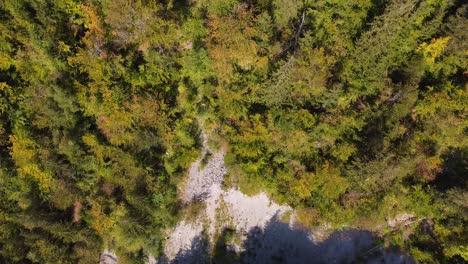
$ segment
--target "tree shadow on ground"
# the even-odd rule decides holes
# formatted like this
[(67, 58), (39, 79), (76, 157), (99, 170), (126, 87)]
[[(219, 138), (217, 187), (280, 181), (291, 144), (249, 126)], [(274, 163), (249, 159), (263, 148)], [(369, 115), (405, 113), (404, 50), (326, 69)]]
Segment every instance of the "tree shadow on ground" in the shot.
[[(192, 252), (192, 249), (180, 252), (173, 263), (212, 263), (216, 264), (227, 263), (267, 264), (274, 263), (368, 263), (384, 263), (393, 264), (414, 263), (410, 258), (397, 251), (388, 251), (377, 245), (375, 235), (369, 231), (353, 229), (333, 232), (325, 241), (315, 242), (310, 233), (303, 229), (293, 228), (288, 224), (281, 221), (276, 214), (269, 222), (264, 229), (256, 228), (249, 231), (246, 239), (241, 246), (244, 250), (240, 252), (236, 252), (232, 237), (236, 235), (234, 229), (224, 229), (215, 244), (212, 255)], [(205, 252), (209, 252), (209, 246), (205, 239), (205, 242), (195, 241), (192, 245), (193, 250), (201, 252), (200, 244), (204, 246)]]
[(466, 177), (468, 174), (468, 148), (451, 148), (442, 155), (443, 161), (442, 166), (442, 171), (436, 178), (434, 184), (437, 190), (442, 191), (447, 191), (447, 190), (455, 187), (468, 188), (468, 177)]
[(191, 243), (190, 249), (181, 249), (172, 261), (169, 260), (163, 256), (158, 260), (157, 264), (197, 264), (210, 263), (209, 248), (209, 241), (206, 235), (203, 233), (194, 238)]
[(411, 263), (410, 259), (396, 252), (389, 252), (385, 251), (375, 244), (376, 238), (373, 233), (364, 230), (350, 229), (333, 232), (326, 240), (319, 242), (314, 241), (309, 232), (303, 229), (293, 228), (288, 224), (280, 221), (277, 214), (268, 224), (264, 230), (258, 228), (250, 231), (247, 239), (244, 244), (245, 251), (242, 254), (242, 263), (393, 263)]

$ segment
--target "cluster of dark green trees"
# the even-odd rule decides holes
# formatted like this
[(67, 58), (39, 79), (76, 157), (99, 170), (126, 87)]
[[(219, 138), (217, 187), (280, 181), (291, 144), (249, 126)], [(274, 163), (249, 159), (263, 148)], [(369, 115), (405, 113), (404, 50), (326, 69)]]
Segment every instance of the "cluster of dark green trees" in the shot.
[[(149, 254), (157, 256), (164, 241), (164, 229), (174, 224), (180, 211), (176, 187), (188, 166), (198, 156), (200, 120), (218, 137), (214, 143), (227, 144), (228, 184), (236, 184), (247, 193), (265, 189), (277, 200), (298, 208), (302, 222), (311, 226), (329, 222), (335, 227), (358, 226), (377, 231), (385, 237), (386, 245), (400, 247), (422, 263), (448, 263), (468, 261), (468, 119), (467, 68), (468, 58), (468, 5), (460, 0), (164, 0), (5, 0), (0, 3), (0, 263), (95, 263), (101, 250), (106, 247), (116, 250), (122, 262), (140, 262)], [(416, 219), (410, 226), (382, 230), (385, 221), (401, 213), (414, 214)]]

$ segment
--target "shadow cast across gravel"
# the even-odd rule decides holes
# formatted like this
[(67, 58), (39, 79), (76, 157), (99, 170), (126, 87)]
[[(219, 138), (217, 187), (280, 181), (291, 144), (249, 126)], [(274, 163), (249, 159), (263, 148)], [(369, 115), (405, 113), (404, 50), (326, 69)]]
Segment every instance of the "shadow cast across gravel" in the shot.
[(195, 237), (192, 241), (190, 249), (184, 250), (179, 251), (175, 257), (172, 261), (170, 261), (164, 257), (161, 257), (158, 262), (160, 264), (194, 264), (211, 263), (209, 253), (209, 242), (207, 238), (202, 234)]
[(214, 244), (212, 254), (208, 254), (210, 247), (206, 239), (198, 238), (193, 241), (191, 249), (179, 253), (172, 263), (190, 264), (195, 263), (245, 263), (252, 264), (289, 263), (293, 264), (300, 263), (379, 263), (398, 264), (415, 263), (409, 257), (396, 250), (386, 250), (374, 243), (377, 239), (373, 233), (364, 230), (350, 229), (333, 232), (325, 241), (315, 242), (308, 231), (302, 229), (292, 228), (289, 224), (281, 222), (277, 214), (263, 229), (255, 228), (249, 231), (241, 247), (243, 251), (237, 252), (230, 240), (237, 234), (231, 229), (225, 229)]

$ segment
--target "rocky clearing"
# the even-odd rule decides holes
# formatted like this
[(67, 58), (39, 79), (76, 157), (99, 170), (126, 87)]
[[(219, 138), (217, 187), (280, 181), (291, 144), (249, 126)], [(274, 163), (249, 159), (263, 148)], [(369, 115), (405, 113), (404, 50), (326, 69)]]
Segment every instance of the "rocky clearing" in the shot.
[[(319, 242), (319, 238), (324, 234), (317, 234), (295, 227), (294, 220), (294, 212), (291, 207), (277, 204), (271, 201), (264, 192), (250, 197), (235, 189), (223, 190), (221, 185), (226, 171), (224, 163), (224, 150), (213, 152), (207, 147), (205, 135), (203, 142), (202, 158), (191, 166), (188, 179), (183, 196), (183, 200), (187, 203), (195, 202), (204, 203), (205, 207), (197, 215), (194, 219), (181, 221), (178, 225), (167, 233), (168, 238), (165, 245), (165, 257), (160, 259), (158, 263), (201, 263), (208, 262), (208, 255), (212, 253), (216, 238), (227, 228), (234, 231), (237, 238), (229, 246), (230, 250), (237, 253), (244, 253), (244, 263), (270, 263), (275, 260), (281, 263), (350, 263), (357, 258), (368, 253), (371, 249), (375, 251), (374, 238), (370, 232), (358, 230), (347, 230), (332, 233), (328, 238)], [(409, 259), (399, 254), (385, 252), (378, 248), (378, 254), (371, 258), (366, 258), (367, 263), (410, 263)], [(204, 159), (206, 163), (205, 167), (201, 164)]]

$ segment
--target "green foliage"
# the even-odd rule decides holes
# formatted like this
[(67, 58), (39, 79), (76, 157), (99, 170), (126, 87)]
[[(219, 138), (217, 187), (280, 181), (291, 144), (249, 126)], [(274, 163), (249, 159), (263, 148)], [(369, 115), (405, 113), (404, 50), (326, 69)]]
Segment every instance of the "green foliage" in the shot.
[(272, 1), (273, 11), (273, 15), (275, 23), (280, 27), (284, 28), (288, 28), (289, 24), (289, 23), (292, 19), (296, 19), (299, 15), (299, 11), (302, 7), (303, 1), (299, 0), (288, 1), (286, 0), (274, 0)]
[[(176, 221), (175, 204), (175, 184), (171, 176), (187, 167), (196, 155), (197, 127), (181, 120), (193, 120), (186, 112), (174, 111), (178, 104), (177, 86), (179, 82), (180, 57), (184, 55), (179, 42), (200, 38), (204, 33), (195, 34), (184, 40), (180, 36), (181, 29), (174, 17), (159, 16), (160, 5), (129, 1), (85, 3), (70, 1), (7, 1), (0, 5), (1, 21), (0, 122), (1, 212), (0, 257), (7, 262), (58, 263), (93, 263), (105, 246), (118, 251), (122, 259), (135, 257), (142, 251), (157, 255), (161, 245), (163, 229)], [(194, 74), (185, 74), (196, 82), (202, 81)], [(172, 157), (184, 157), (183, 162)], [(175, 168), (169, 172), (165, 167)]]
[[(226, 147), (229, 172), (224, 183), (252, 194), (265, 190), (276, 200), (299, 208), (299, 216), (305, 226), (328, 223), (337, 228), (354, 225), (385, 234), (386, 243), (403, 248), (420, 262), (449, 263), (467, 261), (466, 216), (468, 126), (467, 109), (467, 5), (460, 1), (430, 0), (391, 0), (244, 1), (230, 0), (169, 1), (86, 1), (64, 0), (51, 1), (5, 0), (0, 6), (0, 263), (94, 263), (100, 251), (107, 247), (116, 251), (122, 261), (141, 262), (147, 254), (160, 255), (166, 228), (174, 224), (179, 216), (177, 185), (192, 162), (197, 158), (202, 126), (213, 131), (216, 147)], [(417, 222), (397, 230), (384, 229), (385, 220), (403, 213), (413, 214)], [(227, 229), (216, 249), (219, 261), (235, 261), (237, 256), (221, 256), (233, 234)]]
[(233, 12), (235, 12), (235, 8), (236, 8), (239, 1), (237, 0), (202, 0), (200, 4), (202, 7), (207, 9), (209, 13), (218, 16), (225, 16)]

